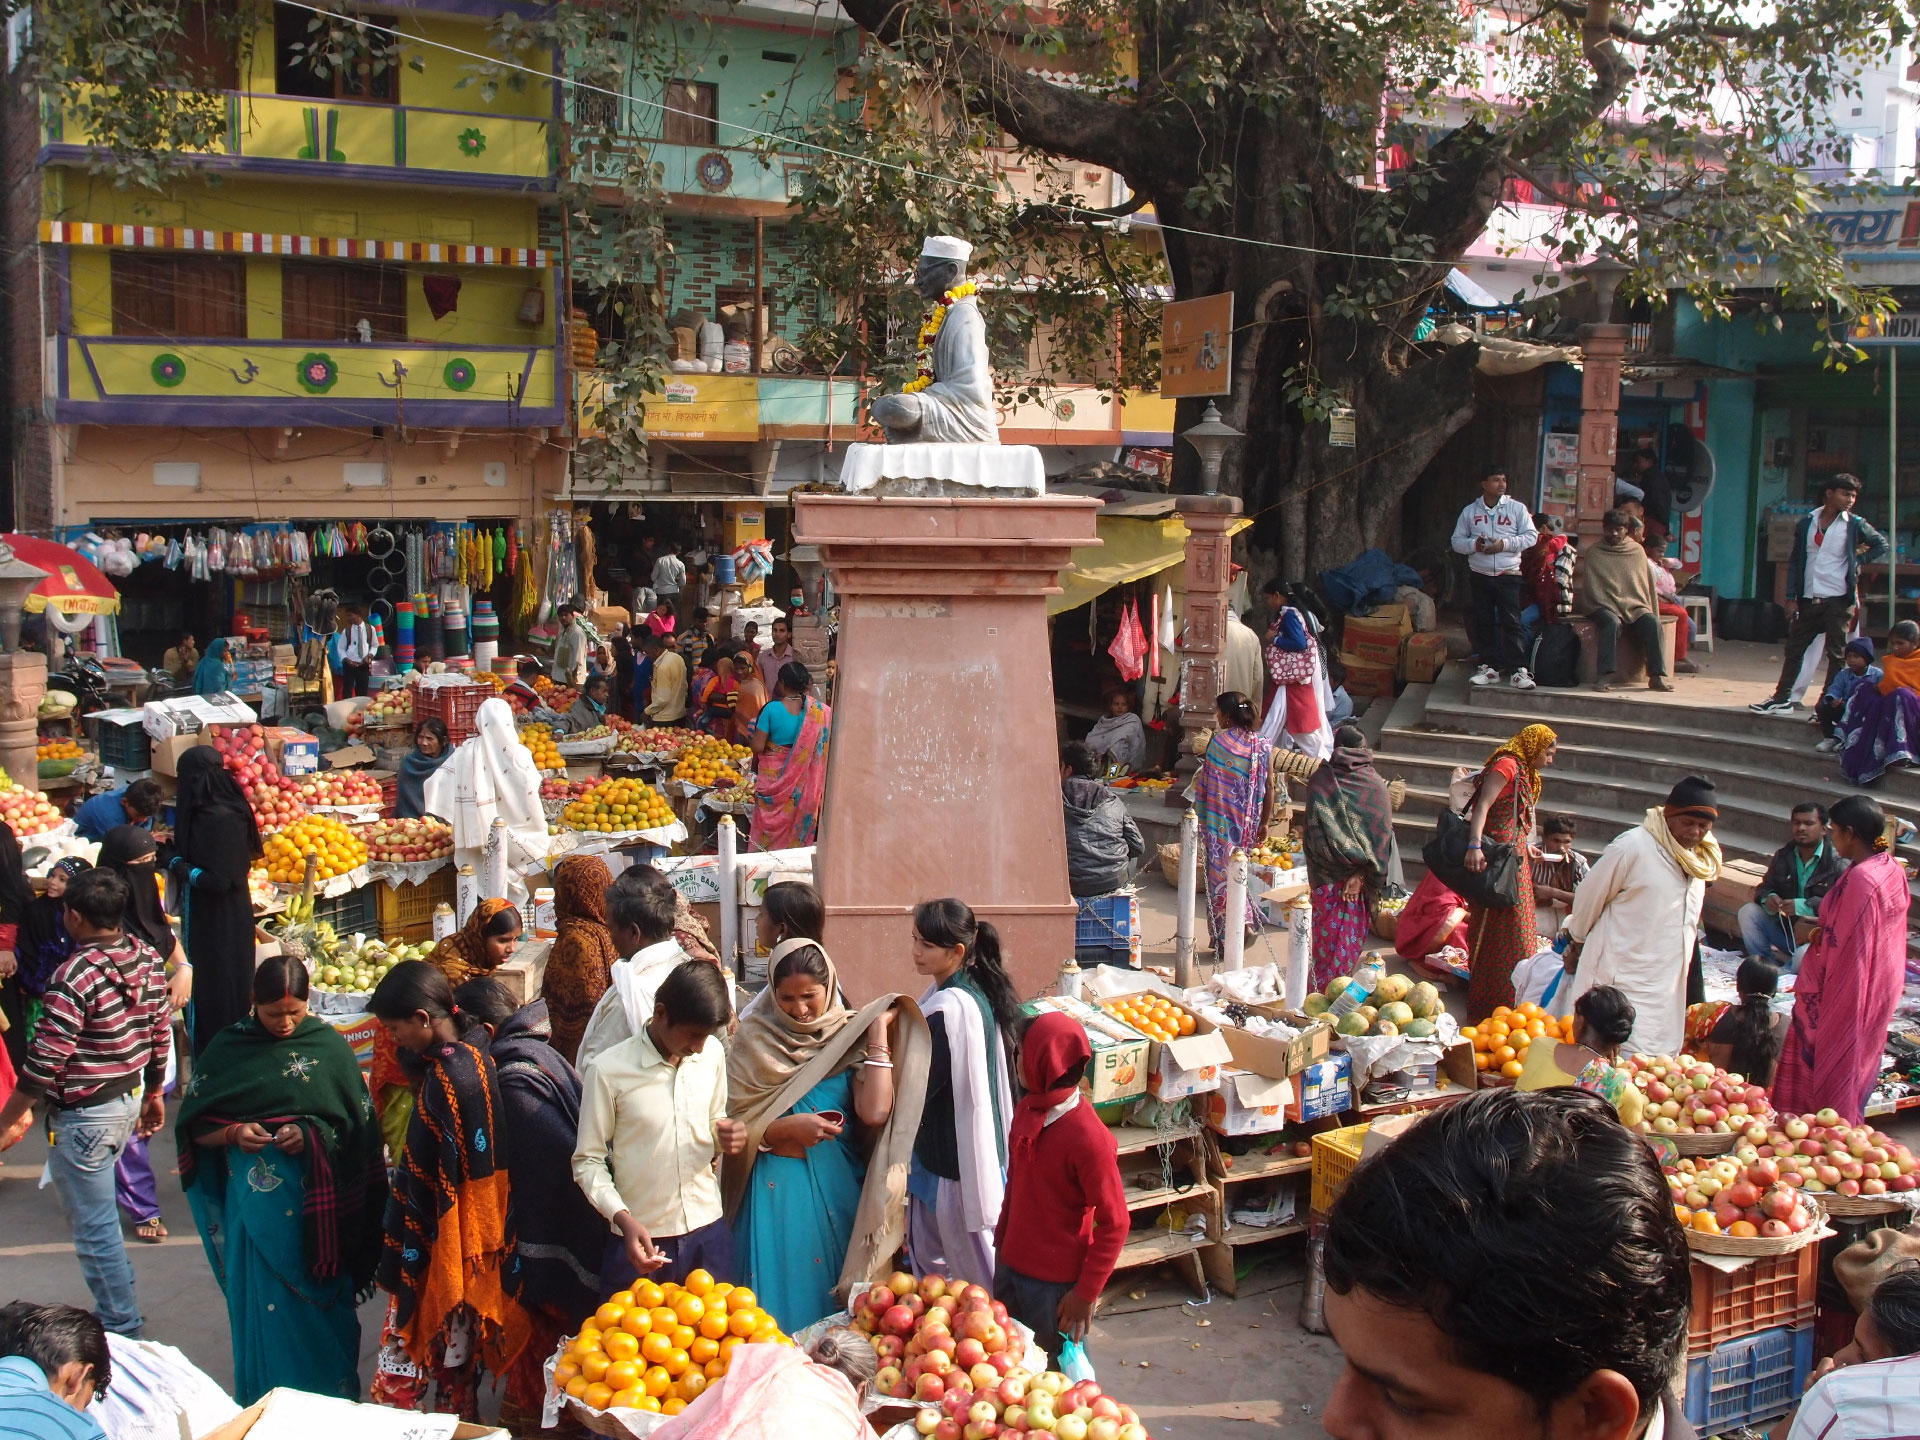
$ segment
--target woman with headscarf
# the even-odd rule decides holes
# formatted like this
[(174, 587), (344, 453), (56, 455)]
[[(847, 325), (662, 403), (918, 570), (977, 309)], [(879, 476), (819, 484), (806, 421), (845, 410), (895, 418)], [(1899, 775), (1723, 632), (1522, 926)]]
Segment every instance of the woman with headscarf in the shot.
[[(1520, 855), (1530, 840), (1542, 785), (1541, 771), (1552, 764), (1557, 754), (1557, 735), (1545, 724), (1530, 724), (1490, 755), (1475, 783), (1474, 797), (1468, 809), (1469, 846), (1464, 865), (1469, 871), (1480, 872), (1487, 868), (1482, 846), (1488, 840), (1513, 846)], [(1474, 1022), (1489, 1016), (1497, 1006), (1514, 1004), (1513, 968), (1540, 949), (1530, 870), (1523, 857), (1517, 866), (1519, 895), (1516, 905), (1505, 908), (1470, 905), (1468, 1012)]]
[(1255, 715), (1249, 698), (1230, 690), (1216, 697), (1217, 728), (1211, 737), (1194, 786), (1204, 854), (1209, 926), (1215, 956), (1220, 956), (1228, 923), (1256, 929), (1259, 918), (1250, 894), (1244, 915), (1230, 917), (1225, 914), (1228, 865), (1233, 851), (1252, 849), (1264, 835), (1271, 811), (1269, 777), (1273, 745), (1253, 729)]
[(483, 700), (475, 715), (475, 731), (424, 784), (424, 810), (449, 822), (453, 830), (454, 863), (481, 865), (494, 818), (505, 822), (509, 898), (523, 903), (528, 897), (521, 876), (542, 866), (551, 844), (540, 794), (541, 775), (528, 748), (520, 743), (511, 706), (504, 699)]
[(28, 901), (18, 923), (14, 950), (18, 963), (17, 979), (25, 1006), (24, 1023), (18, 1023), (22, 1043), (31, 1033), (41, 997), (54, 970), (71, 954), (75, 944), (65, 929), (63, 896), (69, 879), (94, 867), (83, 857), (71, 856), (56, 862), (48, 871), (44, 892)]
[(749, 745), (760, 714), (772, 698), (758, 666), (744, 651), (730, 645), (727, 652), (734, 657), (737, 687), (735, 693), (730, 738), (735, 744)]
[[(930, 1042), (918, 1008), (904, 995), (884, 994), (855, 1014), (842, 1004), (837, 973), (825, 950), (809, 939), (778, 943), (769, 958), (770, 1001), (748, 1007), (728, 1047), (727, 1113), (747, 1125), (746, 1149), (722, 1161), (722, 1188), (742, 1280), (789, 1334), (843, 1308), (844, 1295), (885, 1267), (905, 1237), (908, 1174), (925, 1091)], [(858, 1136), (874, 1136), (870, 1161)]]
[(1328, 716), (1333, 704), (1320, 646), (1305, 615), (1299, 608), (1287, 604), (1276, 618), (1266, 652), (1268, 675), (1274, 688), (1260, 734), (1271, 745), (1282, 745), (1323, 761), (1331, 755), (1334, 743)]
[(215, 695), (230, 691), (234, 681), (235, 669), (230, 659), (230, 641), (223, 637), (212, 641), (195, 669), (193, 686), (195, 695)]
[(1663, 807), (1649, 808), (1641, 825), (1617, 837), (1600, 856), (1577, 891), (1566, 928), (1573, 938), (1567, 954), (1578, 961), (1571, 996), (1574, 1001), (1595, 986), (1610, 985), (1624, 993), (1637, 1012), (1632, 1034), (1623, 1048), (1629, 1053), (1677, 1056), (1684, 1045), (1688, 973), (1695, 949), (1706, 888), (1718, 876), (1722, 855), (1711, 830), (1717, 817), (1715, 786), (1705, 778), (1690, 775), (1674, 785)]
[(556, 929), (542, 983), (542, 996), (547, 1003), (553, 1048), (571, 1064), (575, 1063), (588, 1021), (609, 985), (612, 965), (623, 958), (615, 945), (606, 922), (606, 892), (613, 879), (603, 859), (590, 856), (571, 856), (559, 862), (552, 872)]
[(277, 1386), (357, 1400), (361, 1332), (356, 1303), (370, 1293), (380, 1249), (388, 1183), (381, 1138), (353, 1050), (336, 1029), (308, 1013), (308, 971), (298, 959), (275, 955), (251, 977), (252, 1016), (221, 1031), (203, 1051), (187, 1084), (174, 1131), (180, 1172), (213, 1274), (226, 1295), (233, 1355), (234, 1397), (247, 1406)]
[(512, 1435), (537, 1433), (545, 1389), (543, 1364), (569, 1332), (604, 1299), (597, 1282), (606, 1225), (571, 1175), (571, 1159), (578, 1132), (582, 1083), (577, 1072), (552, 1044), (549, 1007), (543, 999), (518, 1008), (500, 980), (482, 976), (459, 987), (454, 996), (459, 1014), (477, 1019), (491, 1035), (488, 1048), (499, 1082), (504, 1127), (513, 1147), (509, 1185), (515, 1219), (522, 1288), (520, 1299), (531, 1323), (531, 1337), (516, 1365), (506, 1374), (500, 1424)]
[(1888, 844), (1886, 812), (1866, 796), (1848, 796), (1833, 806), (1829, 819), (1833, 846), (1850, 865), (1820, 903), (1818, 936), (1809, 948), (1794, 982), (1794, 1012), (1772, 1085), (1774, 1107), (1783, 1115), (1834, 1108), (1852, 1125), (1861, 1125), (1865, 1102), (1880, 1072), (1888, 1027), (1903, 992), (1910, 897), (1906, 874)]
[(27, 920), (32, 894), (22, 854), (11, 827), (0, 821), (0, 1014), (5, 1017), (4, 1043), (11, 1068), (17, 1068), (25, 1056), (33, 1010), (23, 980), (27, 958), (20, 954), (20, 929)]
[(252, 861), (264, 853), (258, 827), (244, 794), (212, 746), (190, 747), (179, 759), (173, 848), (167, 869), (181, 895), (181, 939), (194, 972), (193, 1051), (196, 1057), (219, 1032), (248, 1014), (255, 942), (248, 874)]
[(776, 698), (761, 711), (749, 743), (756, 757), (755, 799), (750, 828), (750, 847), (764, 852), (810, 845), (817, 834), (826, 776), (832, 711), (811, 695), (812, 677), (804, 666), (793, 660), (778, 671)]
[(399, 763), (396, 779), (396, 817), (401, 818), (420, 818), (426, 814), (424, 793), (427, 780), (445, 764), (452, 751), (449, 734), (445, 723), (435, 716), (421, 721), (416, 728), (414, 745)]
[(1113, 763), (1129, 771), (1144, 769), (1147, 752), (1147, 735), (1141, 718), (1133, 709), (1133, 694), (1130, 687), (1121, 686), (1108, 696), (1108, 713), (1100, 718), (1088, 732), (1085, 743), (1096, 758)]
[[(109, 830), (98, 851), (98, 867), (118, 873), (128, 886), (129, 896), (124, 923), (124, 932), (148, 945), (165, 963), (171, 976), (186, 964), (184, 953), (162, 906), (156, 863), (156, 844), (148, 830), (128, 824)], [(162, 1220), (156, 1182), (146, 1137), (132, 1137), (116, 1163), (116, 1201), (134, 1226), (138, 1239), (157, 1244), (169, 1234)], [(171, 1090), (175, 1076), (170, 1065), (167, 1086)]]
[(1314, 772), (1307, 785), (1303, 848), (1312, 898), (1312, 989), (1323, 994), (1330, 980), (1353, 972), (1369, 927), (1368, 891), (1377, 891), (1387, 877), (1393, 841), (1392, 808), (1385, 782), (1374, 767), (1372, 754), (1359, 727), (1347, 724), (1336, 733), (1334, 754)]

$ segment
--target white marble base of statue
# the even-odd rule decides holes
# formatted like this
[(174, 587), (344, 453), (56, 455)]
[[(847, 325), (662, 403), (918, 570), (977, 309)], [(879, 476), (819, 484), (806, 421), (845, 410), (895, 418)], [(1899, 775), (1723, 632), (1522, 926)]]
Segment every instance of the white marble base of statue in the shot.
[(907, 495), (934, 495), (984, 491), (1044, 494), (1044, 468), (1037, 448), (1000, 446), (984, 321), (965, 271), (973, 247), (956, 236), (931, 236), (925, 240), (912, 285), (935, 309), (922, 329), (918, 376), (902, 393), (878, 397), (870, 411), (888, 437), (889, 444), (849, 446), (842, 470), (842, 486), (849, 491)]

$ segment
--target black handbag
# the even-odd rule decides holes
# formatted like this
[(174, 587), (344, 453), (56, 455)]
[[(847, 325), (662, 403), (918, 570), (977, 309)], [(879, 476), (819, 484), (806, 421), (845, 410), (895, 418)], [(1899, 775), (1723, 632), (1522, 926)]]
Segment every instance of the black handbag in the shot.
[(1449, 808), (1440, 813), (1434, 838), (1422, 849), (1425, 865), (1469, 904), (1489, 909), (1511, 909), (1519, 903), (1519, 857), (1514, 845), (1482, 838), (1481, 850), (1487, 868), (1479, 873), (1466, 869), (1465, 860), (1471, 842), (1469, 821)]

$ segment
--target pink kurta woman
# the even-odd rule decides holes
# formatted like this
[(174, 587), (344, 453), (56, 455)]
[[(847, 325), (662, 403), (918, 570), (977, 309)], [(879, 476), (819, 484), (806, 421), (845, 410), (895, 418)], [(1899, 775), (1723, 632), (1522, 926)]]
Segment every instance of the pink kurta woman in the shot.
[(1833, 848), (1851, 864), (1820, 903), (1818, 936), (1808, 950), (1795, 982), (1795, 1010), (1771, 1093), (1776, 1109), (1785, 1115), (1832, 1108), (1856, 1126), (1862, 1123), (1866, 1099), (1879, 1072), (1889, 1024), (1904, 985), (1909, 895), (1904, 869), (1888, 849), (1885, 814), (1877, 803), (1856, 794), (1836, 803), (1829, 816)]

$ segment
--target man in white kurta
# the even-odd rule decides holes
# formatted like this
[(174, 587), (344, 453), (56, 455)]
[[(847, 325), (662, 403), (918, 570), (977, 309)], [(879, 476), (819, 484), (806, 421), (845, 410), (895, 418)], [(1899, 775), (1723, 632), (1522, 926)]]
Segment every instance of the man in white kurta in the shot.
[(1719, 851), (1710, 829), (1716, 814), (1711, 782), (1690, 776), (1675, 786), (1665, 807), (1650, 809), (1642, 825), (1615, 838), (1576, 889), (1567, 928), (1581, 948), (1571, 994), (1573, 999), (1600, 985), (1621, 989), (1637, 1010), (1633, 1032), (1621, 1049), (1627, 1053), (1678, 1055), (1684, 1039), (1687, 980), (1707, 884), (1719, 870)]

